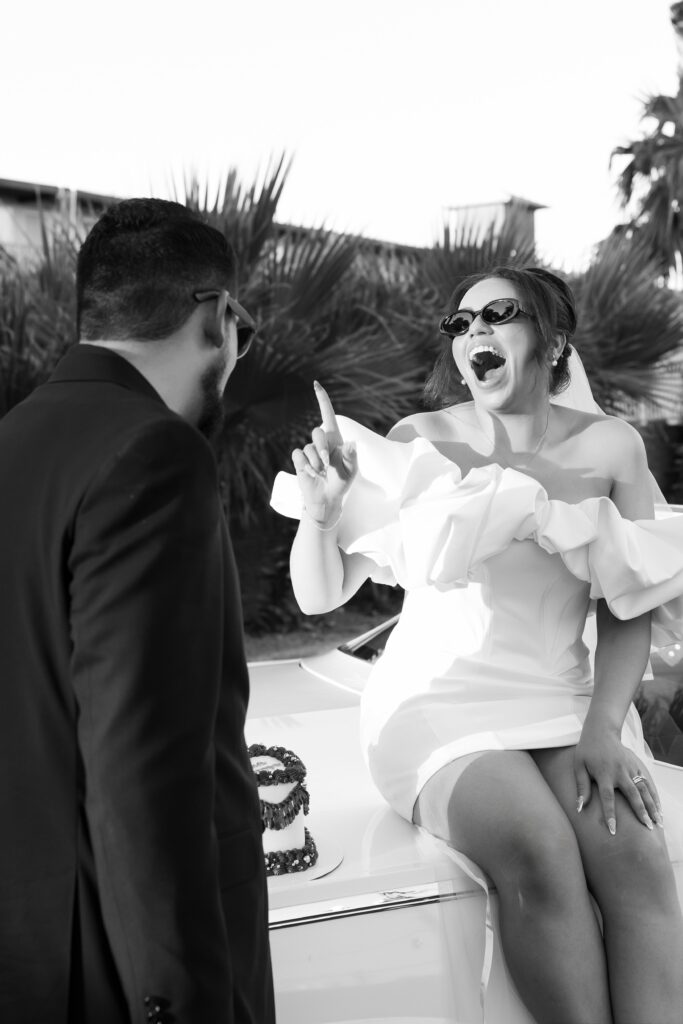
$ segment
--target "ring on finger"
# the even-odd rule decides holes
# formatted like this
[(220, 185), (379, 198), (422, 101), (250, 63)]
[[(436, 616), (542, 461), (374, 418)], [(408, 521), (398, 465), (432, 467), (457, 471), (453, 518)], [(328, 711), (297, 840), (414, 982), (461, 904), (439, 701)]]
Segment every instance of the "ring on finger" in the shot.
[(647, 778), (640, 774), (636, 774), (636, 775), (632, 777), (632, 782), (637, 785), (638, 783), (643, 782), (647, 782)]

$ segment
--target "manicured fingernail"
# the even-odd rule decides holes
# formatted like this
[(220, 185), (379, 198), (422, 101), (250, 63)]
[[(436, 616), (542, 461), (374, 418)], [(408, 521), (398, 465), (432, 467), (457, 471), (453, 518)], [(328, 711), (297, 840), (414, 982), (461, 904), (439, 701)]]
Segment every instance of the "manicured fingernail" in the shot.
[(314, 380), (313, 385), (315, 389), (321, 389), (321, 387), (320, 383), (316, 380)]
[(659, 810), (655, 814), (655, 821), (659, 828), (663, 828), (664, 826), (663, 820), (663, 816)]
[(577, 800), (577, 806), (576, 804), (577, 813), (581, 813), (584, 803), (584, 796), (580, 796)]
[(613, 817), (607, 820), (607, 826), (610, 833), (613, 837), (616, 833), (616, 821)]
[(653, 830), (653, 824), (650, 818), (649, 819), (649, 815), (645, 814), (642, 819), (644, 823), (649, 830)]

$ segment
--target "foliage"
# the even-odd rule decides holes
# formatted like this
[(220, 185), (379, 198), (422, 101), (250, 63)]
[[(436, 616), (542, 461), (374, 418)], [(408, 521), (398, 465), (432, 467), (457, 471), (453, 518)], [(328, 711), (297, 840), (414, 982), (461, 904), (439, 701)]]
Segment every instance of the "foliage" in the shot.
[(284, 186), (291, 162), (284, 154), (266, 167), (261, 183), (255, 181), (247, 188), (240, 182), (237, 170), (232, 167), (211, 195), (208, 182), (203, 182), (196, 172), (189, 173), (184, 180), (184, 194), (175, 188), (175, 199), (201, 215), (210, 224), (225, 234), (232, 244), (243, 281), (249, 280), (259, 261), (263, 248), (273, 235), (274, 217)]
[(324, 229), (304, 230), (278, 224), (274, 216), (289, 166), (283, 156), (266, 169), (258, 184), (243, 188), (233, 170), (213, 194), (193, 176), (185, 182), (185, 202), (227, 235), (236, 250), (240, 272), (240, 299), (259, 322), (260, 332), (247, 360), (239, 361), (225, 395), (225, 423), (217, 445), (223, 497), (228, 513), (243, 584), (245, 617), (252, 629), (282, 627), (297, 615), (286, 570), (294, 525), (271, 511), (267, 502), (276, 472), (289, 467), (291, 450), (305, 443), (320, 416), (312, 385), (317, 378), (327, 389), (337, 410), (382, 431), (414, 407), (423, 371), (411, 323), (399, 323), (401, 302), (397, 302), (396, 282), (362, 239)]
[(683, 331), (681, 296), (658, 281), (658, 262), (644, 238), (639, 234), (615, 233), (601, 244), (587, 270), (573, 278), (572, 283), (576, 297), (579, 325), (575, 340), (598, 403), (608, 412), (629, 416), (635, 403), (643, 401), (661, 405), (676, 399), (681, 384), (661, 367), (664, 360), (678, 349)]
[(673, 430), (674, 436), (672, 444), (672, 456), (670, 466), (670, 481), (668, 490), (665, 492), (668, 500), (675, 504), (683, 505), (683, 427), (679, 426)]
[(0, 249), (0, 417), (45, 380), (66, 348), (76, 338), (74, 281), (77, 242), (66, 217), (60, 215), (50, 229), (42, 219), (42, 244), (33, 261), (26, 266), (20, 265), (6, 252)]
[(445, 308), (448, 298), (459, 282), (473, 274), (484, 272), (495, 265), (533, 265), (538, 261), (534, 241), (528, 238), (519, 217), (513, 214), (507, 217), (498, 232), (492, 227), (485, 229), (465, 222), (453, 230), (447, 222), (443, 227), (441, 237), (432, 248), (423, 250), (418, 265), (417, 284), (421, 286), (437, 317)]
[(683, 222), (681, 218), (681, 206), (683, 202), (683, 88), (679, 88), (676, 96), (651, 95), (644, 100), (642, 118), (652, 125), (642, 138), (613, 150), (612, 158), (622, 156), (629, 157), (618, 178), (617, 185), (623, 204), (635, 206), (631, 224), (641, 232), (647, 245), (659, 262), (659, 273), (675, 267), (681, 256), (683, 244)]

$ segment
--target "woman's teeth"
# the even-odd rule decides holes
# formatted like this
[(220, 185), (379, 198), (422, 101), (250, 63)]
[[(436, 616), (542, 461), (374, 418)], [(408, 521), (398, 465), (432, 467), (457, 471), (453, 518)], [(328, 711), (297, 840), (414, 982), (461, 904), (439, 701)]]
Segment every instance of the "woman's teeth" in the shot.
[(506, 361), (504, 356), (497, 350), (491, 346), (476, 346), (469, 354), (470, 363), (478, 379), (481, 381), (485, 379), (488, 373), (497, 369), (504, 365)]

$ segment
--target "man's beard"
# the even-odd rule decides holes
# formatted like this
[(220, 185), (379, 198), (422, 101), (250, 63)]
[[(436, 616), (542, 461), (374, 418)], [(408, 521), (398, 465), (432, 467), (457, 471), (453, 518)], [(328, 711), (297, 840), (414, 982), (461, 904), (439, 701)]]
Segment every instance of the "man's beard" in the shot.
[(215, 442), (220, 434), (224, 422), (225, 412), (221, 387), (225, 366), (225, 358), (207, 369), (200, 380), (202, 403), (200, 415), (196, 428), (202, 433), (209, 442)]

